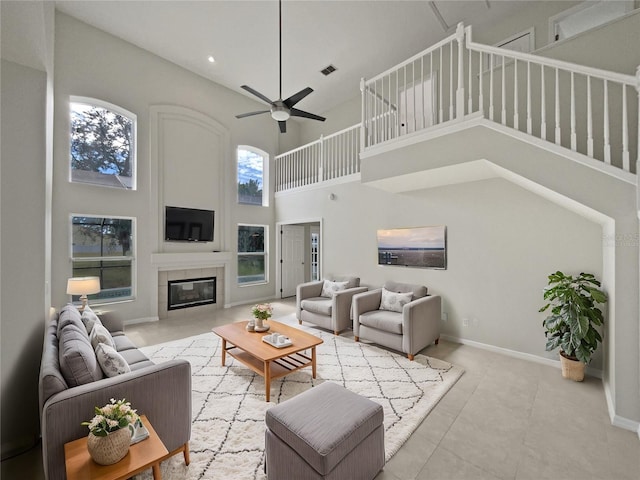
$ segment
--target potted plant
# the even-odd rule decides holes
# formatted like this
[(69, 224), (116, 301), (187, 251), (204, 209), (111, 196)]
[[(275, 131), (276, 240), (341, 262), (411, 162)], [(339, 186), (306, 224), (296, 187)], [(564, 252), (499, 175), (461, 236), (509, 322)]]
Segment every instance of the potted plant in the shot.
[(548, 285), (544, 290), (544, 299), (548, 302), (538, 311), (543, 312), (551, 308), (550, 315), (542, 321), (547, 341), (545, 350), (550, 351), (560, 347), (560, 356), (563, 377), (578, 381), (583, 381), (585, 367), (591, 360), (593, 354), (602, 338), (596, 327), (602, 326), (604, 321), (602, 311), (595, 305), (607, 303), (607, 295), (599, 289), (601, 284), (592, 274), (581, 273), (575, 278), (558, 271), (548, 276)]
[(128, 452), (134, 424), (139, 418), (136, 412), (125, 399), (116, 400), (112, 398), (108, 404), (101, 408), (95, 407), (95, 415), (91, 421), (81, 423), (88, 427), (90, 431), (87, 441), (87, 448), (92, 459), (97, 463), (103, 465), (111, 465), (122, 459)]

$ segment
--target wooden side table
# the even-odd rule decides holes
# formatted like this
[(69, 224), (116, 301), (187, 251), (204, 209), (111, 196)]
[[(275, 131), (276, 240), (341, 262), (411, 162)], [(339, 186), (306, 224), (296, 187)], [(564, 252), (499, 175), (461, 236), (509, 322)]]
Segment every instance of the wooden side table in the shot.
[(155, 431), (145, 415), (141, 415), (142, 422), (149, 432), (148, 438), (130, 447), (129, 452), (124, 458), (115, 464), (107, 466), (99, 465), (92, 460), (87, 450), (87, 437), (70, 442), (64, 445), (67, 480), (124, 480), (149, 468), (153, 468), (153, 476), (155, 480), (161, 480), (160, 462), (169, 452)]

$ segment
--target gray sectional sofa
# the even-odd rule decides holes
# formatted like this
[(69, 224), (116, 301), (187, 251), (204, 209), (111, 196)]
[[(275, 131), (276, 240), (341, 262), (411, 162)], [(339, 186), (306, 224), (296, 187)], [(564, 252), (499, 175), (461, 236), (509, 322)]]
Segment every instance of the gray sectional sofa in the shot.
[(191, 365), (185, 360), (174, 360), (155, 365), (137, 348), (123, 332), (123, 322), (117, 318), (106, 315), (101, 318), (101, 322), (111, 334), (116, 350), (126, 361), (131, 371), (111, 377), (106, 377), (97, 360), (87, 329), (87, 323), (74, 305), (67, 305), (60, 312), (53, 315), (46, 326), (39, 382), (39, 393), (44, 471), (48, 480), (66, 479), (63, 444), (88, 435), (88, 429), (80, 423), (91, 420), (94, 414), (94, 408), (106, 405), (112, 398), (119, 399), (126, 398), (139, 414), (146, 415), (171, 455), (182, 452), (188, 464), (188, 446), (191, 430)]

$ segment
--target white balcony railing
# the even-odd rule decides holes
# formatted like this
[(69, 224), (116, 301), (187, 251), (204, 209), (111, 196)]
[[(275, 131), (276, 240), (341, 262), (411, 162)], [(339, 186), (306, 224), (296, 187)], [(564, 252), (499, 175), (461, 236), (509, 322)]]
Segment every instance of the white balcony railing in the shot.
[(276, 187), (276, 192), (310, 185), (359, 173), (360, 169), (360, 125), (358, 124), (327, 136), (322, 135), (320, 139), (275, 157)]
[(634, 174), (639, 156), (638, 139), (640, 135), (640, 66), (635, 76), (616, 73), (526, 53), (518, 52), (472, 42), (472, 29), (459, 24), (454, 34), (396, 66), (371, 79), (361, 81), (362, 103), (362, 123), (343, 130), (276, 157), (276, 192), (319, 183), (360, 172), (359, 152), (439, 125), (463, 120), (467, 114), (481, 112), (484, 118), (510, 128), (563, 147)]

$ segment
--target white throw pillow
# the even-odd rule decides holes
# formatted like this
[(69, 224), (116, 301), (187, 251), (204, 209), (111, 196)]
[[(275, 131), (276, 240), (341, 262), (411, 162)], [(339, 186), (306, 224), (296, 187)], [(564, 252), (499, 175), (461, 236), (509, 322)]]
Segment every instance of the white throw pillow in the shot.
[(332, 298), (337, 292), (347, 289), (348, 281), (340, 282), (336, 282), (328, 280), (324, 280), (324, 282), (321, 294), (322, 297)]
[(404, 293), (398, 293), (387, 290), (384, 288), (382, 288), (382, 295), (381, 299), (380, 310), (384, 310), (397, 312), (402, 313), (403, 307), (407, 303), (411, 302), (413, 296), (412, 292)]
[(111, 335), (107, 329), (101, 324), (95, 324), (90, 334), (90, 341), (93, 348), (96, 349), (99, 343), (107, 344), (114, 349), (116, 345)]
[(102, 370), (107, 377), (112, 377), (130, 372), (131, 370), (125, 359), (112, 347), (104, 343), (100, 343), (96, 346), (95, 351), (96, 357)]
[(98, 317), (92, 310), (89, 306), (86, 306), (82, 313), (81, 319), (87, 331), (87, 334), (90, 335), (93, 328), (95, 324), (103, 325)]

